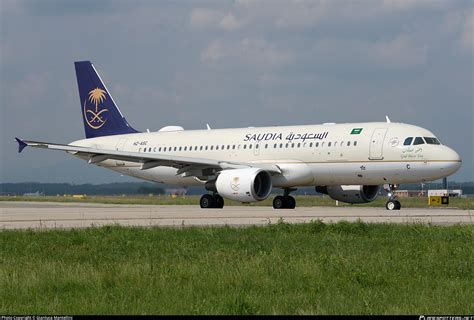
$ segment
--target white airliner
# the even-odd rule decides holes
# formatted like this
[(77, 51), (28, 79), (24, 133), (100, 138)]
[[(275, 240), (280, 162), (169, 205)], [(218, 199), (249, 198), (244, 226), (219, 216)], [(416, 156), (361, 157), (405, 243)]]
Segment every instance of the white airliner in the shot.
[(201, 208), (223, 208), (224, 198), (244, 202), (262, 201), (269, 197), (273, 188), (282, 188), (283, 195), (274, 197), (273, 204), (274, 209), (295, 208), (295, 199), (289, 195), (297, 187), (314, 186), (317, 192), (328, 194), (331, 198), (348, 203), (366, 203), (375, 200), (382, 185), (387, 184), (390, 188), (386, 209), (397, 210), (401, 207), (393, 192), (402, 183), (416, 183), (435, 180), (455, 173), (461, 166), (460, 156), (453, 150), (439, 141), (432, 132), (417, 126), (399, 123), (383, 122), (264, 127), (254, 128), (187, 130), (177, 126), (167, 126), (156, 132), (138, 132), (129, 125), (117, 107), (112, 97), (92, 64), (87, 60), (75, 64), (86, 137), (66, 145), (17, 139), (20, 153), (26, 146), (65, 151), (98, 166), (113, 170), (125, 175), (167, 184), (204, 186), (209, 193), (202, 196), (200, 202)]

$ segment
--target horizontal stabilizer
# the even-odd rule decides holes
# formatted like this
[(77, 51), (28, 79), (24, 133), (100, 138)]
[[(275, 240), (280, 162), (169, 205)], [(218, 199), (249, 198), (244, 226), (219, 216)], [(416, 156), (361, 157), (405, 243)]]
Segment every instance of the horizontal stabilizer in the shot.
[(20, 139), (16, 137), (15, 138), (15, 139), (18, 143), (19, 144), (18, 149), (18, 153), (21, 153), (26, 146), (27, 148), (27, 144), (25, 142)]

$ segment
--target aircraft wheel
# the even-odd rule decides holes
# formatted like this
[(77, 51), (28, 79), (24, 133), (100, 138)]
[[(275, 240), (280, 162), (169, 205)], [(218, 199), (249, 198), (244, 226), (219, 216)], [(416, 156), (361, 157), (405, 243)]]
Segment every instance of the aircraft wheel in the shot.
[(276, 209), (282, 209), (286, 207), (286, 202), (284, 197), (282, 196), (276, 196), (273, 201), (273, 208)]
[(208, 194), (205, 194), (201, 197), (200, 202), (200, 207), (206, 209), (215, 207), (215, 201), (213, 196)]
[(223, 208), (224, 206), (224, 200), (220, 195), (216, 194), (215, 196), (214, 194), (215, 208)]
[(400, 210), (401, 208), (401, 203), (397, 200), (394, 201), (396, 205), (395, 210)]
[(286, 204), (286, 208), (289, 209), (294, 209), (296, 206), (296, 202), (295, 198), (291, 196), (287, 196), (285, 200)]
[[(399, 210), (401, 206), (399, 202), (396, 200), (390, 200), (386, 202), (386, 209), (389, 210)], [(398, 202), (398, 206), (397, 204)]]

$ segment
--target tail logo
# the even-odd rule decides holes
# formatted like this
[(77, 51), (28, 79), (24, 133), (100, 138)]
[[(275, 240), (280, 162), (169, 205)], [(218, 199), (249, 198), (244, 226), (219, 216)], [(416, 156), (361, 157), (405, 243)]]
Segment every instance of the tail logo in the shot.
[[(101, 104), (106, 100), (106, 91), (99, 88), (95, 88), (89, 92), (88, 97), (84, 102), (84, 117), (87, 124), (90, 128), (94, 129), (98, 129), (102, 127), (107, 121), (106, 113), (109, 110), (105, 108), (101, 108)], [(88, 102), (90, 103), (88, 106)]]

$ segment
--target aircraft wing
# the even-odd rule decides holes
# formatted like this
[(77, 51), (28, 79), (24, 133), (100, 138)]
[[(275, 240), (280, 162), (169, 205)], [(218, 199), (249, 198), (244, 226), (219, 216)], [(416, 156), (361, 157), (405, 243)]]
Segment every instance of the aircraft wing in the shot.
[[(110, 159), (133, 162), (141, 164), (141, 170), (149, 169), (154, 167), (163, 166), (173, 167), (178, 169), (177, 174), (181, 174), (187, 176), (200, 176), (213, 175), (218, 171), (227, 169), (250, 168), (248, 167), (260, 168), (271, 173), (281, 173), (280, 168), (275, 164), (256, 163), (236, 162), (192, 157), (188, 157), (149, 153), (102, 149), (78, 146), (26, 140), (15, 138), (19, 145), (19, 153), (27, 146), (32, 147), (63, 151), (76, 155), (89, 157), (89, 163), (94, 164)], [(193, 174), (198, 170), (202, 174)], [(209, 174), (205, 174), (206, 170)]]

